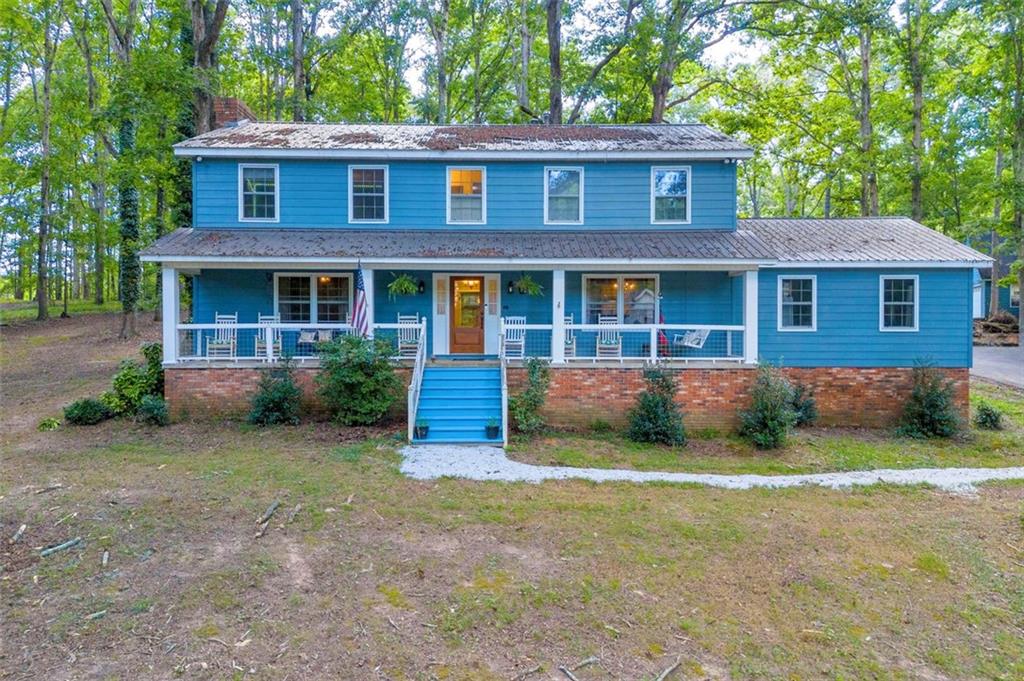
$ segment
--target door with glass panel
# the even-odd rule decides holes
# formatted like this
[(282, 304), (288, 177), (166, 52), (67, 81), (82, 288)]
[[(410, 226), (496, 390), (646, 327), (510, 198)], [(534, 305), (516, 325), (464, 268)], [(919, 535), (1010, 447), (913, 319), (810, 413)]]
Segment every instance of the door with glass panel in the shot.
[(482, 354), (484, 350), (484, 278), (478, 277), (452, 277), (450, 281), (451, 298), (450, 337), (450, 352), (454, 354)]

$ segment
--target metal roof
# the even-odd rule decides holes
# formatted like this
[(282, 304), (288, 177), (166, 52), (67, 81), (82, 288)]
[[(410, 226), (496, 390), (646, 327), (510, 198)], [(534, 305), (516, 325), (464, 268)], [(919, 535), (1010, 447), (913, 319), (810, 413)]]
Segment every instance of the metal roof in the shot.
[(217, 129), (174, 145), (178, 155), (198, 155), (200, 151), (210, 154), (219, 151), (273, 151), (287, 155), (296, 152), (345, 154), (378, 153), (399, 156), (404, 152), (423, 155), (512, 154), (522, 152), (558, 155), (585, 155), (612, 153), (712, 153), (723, 156), (746, 157), (752, 153), (750, 147), (703, 124), (567, 125), (455, 125), (321, 124), (276, 122), (272, 123), (248, 123)]

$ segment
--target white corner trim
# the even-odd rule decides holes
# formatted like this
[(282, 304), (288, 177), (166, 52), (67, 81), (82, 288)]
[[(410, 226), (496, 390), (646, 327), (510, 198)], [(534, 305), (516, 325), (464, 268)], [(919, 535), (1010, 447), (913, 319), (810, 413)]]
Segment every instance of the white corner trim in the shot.
[[(270, 163), (238, 163), (238, 192), (237, 196), (238, 218), (238, 222), (255, 223), (280, 223), (280, 192), (281, 194), (279, 165)], [(275, 214), (273, 219), (265, 218), (248, 218), (244, 217), (244, 184), (243, 180), (244, 170), (248, 168), (272, 168), (274, 171), (274, 202)]]
[[(446, 224), (453, 225), (487, 225), (487, 170), (486, 166), (455, 165), (446, 167), (445, 174)], [(479, 221), (453, 221), (451, 215), (451, 172), (454, 170), (477, 170), (481, 171), (481, 215), (482, 219)]]
[[(653, 225), (670, 225), (677, 224), (686, 225), (691, 224), (692, 208), (692, 193), (691, 189), (692, 179), (692, 167), (680, 165), (676, 166), (657, 165), (651, 167), (649, 180), (650, 206), (650, 223)], [(685, 171), (687, 179), (686, 188), (686, 217), (684, 221), (668, 220), (656, 220), (655, 215), (656, 198), (655, 191), (655, 176), (658, 171)]]
[[(918, 275), (903, 274), (901, 275), (879, 275), (878, 295), (879, 305), (879, 331), (889, 333), (911, 333), (919, 331), (920, 306), (920, 283)], [(886, 327), (884, 323), (885, 300), (884, 299), (884, 283), (888, 280), (905, 280), (910, 279), (914, 281), (914, 323), (913, 327)]]
[[(546, 225), (580, 225), (584, 224), (584, 166), (544, 166), (543, 171), (543, 223)], [(549, 185), (548, 178), (549, 172), (554, 170), (579, 172), (579, 194), (578, 198), (579, 210), (579, 219), (575, 221), (555, 221), (549, 219)]]
[[(816, 275), (778, 275), (777, 280), (777, 330), (780, 332), (813, 332), (817, 331), (817, 316), (818, 302), (817, 279)], [(809, 280), (812, 282), (811, 321), (811, 327), (788, 327), (783, 325), (783, 280)]]
[[(389, 166), (380, 164), (375, 165), (359, 164), (350, 164), (348, 167), (348, 224), (388, 224), (390, 215), (389, 211), (390, 189)], [(384, 217), (382, 220), (374, 219), (354, 219), (354, 202), (353, 198), (354, 194), (353, 175), (354, 170), (384, 170)]]

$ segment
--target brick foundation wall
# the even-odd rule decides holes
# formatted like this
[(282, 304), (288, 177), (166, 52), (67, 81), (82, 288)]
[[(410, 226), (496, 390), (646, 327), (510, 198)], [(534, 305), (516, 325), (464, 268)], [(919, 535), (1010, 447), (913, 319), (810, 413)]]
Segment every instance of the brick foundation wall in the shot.
[[(908, 368), (788, 368), (781, 371), (791, 380), (807, 385), (814, 392), (822, 425), (877, 427), (890, 426), (897, 420), (912, 383), (912, 370)], [(563, 428), (587, 428), (597, 419), (616, 425), (624, 425), (638, 393), (645, 388), (641, 368), (575, 367), (552, 367), (550, 388), (544, 411), (551, 425)], [(677, 370), (678, 391), (677, 400), (683, 411), (686, 425), (692, 428), (712, 427), (730, 429), (738, 425), (738, 410), (749, 406), (751, 387), (757, 372), (749, 368), (688, 369)], [(959, 369), (941, 369), (956, 386), (956, 402), (965, 417), (968, 409), (969, 371)], [(509, 392), (517, 392), (525, 385), (526, 375), (524, 368), (510, 367), (508, 371)]]
[[(191, 367), (165, 369), (165, 393), (172, 419), (243, 418), (248, 412), (251, 398), (256, 392), (260, 377), (268, 369), (264, 367)], [(313, 367), (295, 367), (294, 372), (295, 381), (302, 391), (303, 411), (317, 418), (326, 418), (326, 413), (316, 394), (315, 376), (320, 370)], [(399, 399), (395, 406), (395, 417), (404, 417), (406, 406), (405, 399)], [(407, 386), (411, 372), (406, 368), (398, 368), (404, 386)]]

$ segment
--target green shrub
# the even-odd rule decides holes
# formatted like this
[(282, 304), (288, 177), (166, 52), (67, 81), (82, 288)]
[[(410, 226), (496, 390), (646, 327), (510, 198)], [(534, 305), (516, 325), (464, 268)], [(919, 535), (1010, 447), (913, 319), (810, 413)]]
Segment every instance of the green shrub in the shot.
[(961, 419), (954, 402), (954, 385), (940, 371), (930, 364), (920, 363), (913, 370), (913, 388), (904, 408), (903, 414), (898, 430), (901, 435), (914, 438), (951, 437), (961, 429)]
[(64, 417), (67, 422), (74, 425), (94, 425), (110, 418), (114, 415), (111, 409), (101, 400), (90, 398), (84, 398), (74, 402), (64, 408)]
[(792, 397), (791, 402), (791, 406), (795, 416), (795, 421), (794, 425), (798, 427), (812, 425), (818, 419), (818, 411), (816, 405), (816, 401), (813, 392), (805, 385), (797, 383), (791, 386)]
[(524, 363), (527, 373), (527, 386), (521, 393), (509, 397), (508, 404), (509, 415), (517, 431), (529, 436), (536, 435), (545, 429), (546, 423), (540, 411), (546, 400), (550, 379), (548, 363), (544, 360), (536, 358), (527, 358)]
[(162, 345), (157, 342), (144, 343), (141, 349), (141, 353), (145, 361), (145, 369), (150, 379), (152, 388), (151, 394), (158, 395), (163, 395), (164, 387), (164, 372), (162, 362)]
[(37, 426), (37, 430), (41, 432), (47, 432), (59, 429), (61, 424), (59, 420), (53, 417), (48, 417), (41, 420)]
[(974, 418), (974, 423), (976, 427), (989, 430), (1001, 430), (1003, 427), (1002, 416), (1002, 412), (992, 405), (986, 402), (979, 402), (977, 406)]
[(638, 396), (636, 406), (630, 411), (630, 425), (626, 435), (629, 439), (638, 442), (662, 444), (674, 446), (684, 445), (686, 440), (683, 417), (675, 401), (676, 383), (673, 374), (665, 370), (648, 368), (644, 372), (644, 378), (647, 384), (646, 389)]
[(147, 395), (154, 394), (155, 387), (152, 375), (145, 366), (130, 360), (124, 360), (112, 381), (112, 390), (104, 394), (100, 397), (116, 415), (133, 415), (137, 410), (143, 398)]
[(319, 396), (338, 422), (344, 425), (372, 425), (382, 420), (400, 395), (402, 385), (393, 368), (390, 358), (392, 351), (390, 343), (381, 339), (370, 340), (356, 336), (343, 336), (321, 346), (320, 360), (321, 371), (316, 378)]
[(752, 408), (740, 412), (741, 433), (759, 449), (775, 449), (784, 445), (789, 432), (796, 422), (797, 416), (793, 409), (793, 389), (774, 367), (768, 364), (762, 364), (758, 369), (757, 379), (752, 389)]
[(150, 425), (163, 426), (169, 423), (169, 415), (167, 406), (163, 397), (156, 395), (145, 395), (142, 399), (136, 412), (135, 417), (138, 421)]
[(286, 360), (281, 366), (264, 372), (261, 376), (257, 392), (253, 397), (247, 421), (251, 424), (261, 426), (274, 425), (296, 425), (301, 421), (299, 416), (301, 392), (295, 383), (291, 363)]

